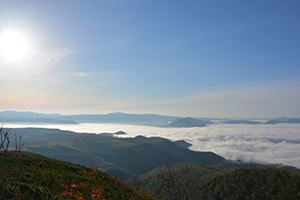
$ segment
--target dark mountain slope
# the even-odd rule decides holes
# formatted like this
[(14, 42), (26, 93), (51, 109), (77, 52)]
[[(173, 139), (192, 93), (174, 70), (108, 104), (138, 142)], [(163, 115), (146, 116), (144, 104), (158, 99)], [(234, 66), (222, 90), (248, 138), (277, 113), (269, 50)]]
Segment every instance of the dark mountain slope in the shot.
[(26, 150), (31, 152), (40, 153), (46, 156), (85, 165), (92, 165), (103, 169), (111, 167), (121, 169), (133, 174), (139, 174), (144, 173), (166, 163), (174, 164), (187, 161), (208, 164), (213, 164), (223, 162), (224, 159), (212, 153), (202, 152), (194, 152), (186, 148), (177, 145), (169, 141), (165, 141), (162, 143), (153, 144), (151, 143), (139, 142), (109, 137), (94, 135), (83, 135), (83, 136), (70, 139), (65, 139), (58, 141), (48, 142), (37, 145), (27, 145)]
[(57, 129), (36, 129), (32, 128), (28, 129), (24, 128), (25, 129), (11, 129), (11, 133), (18, 133), (26, 142), (24, 149), (27, 151), (41, 154), (45, 156), (83, 165), (88, 166), (92, 165), (103, 170), (112, 170), (112, 168), (122, 170), (136, 175), (146, 172), (166, 163), (173, 164), (181, 162), (193, 162), (205, 164), (214, 164), (226, 161), (221, 157), (211, 152), (195, 152), (180, 146), (166, 139), (159, 138), (145, 139), (152, 142), (138, 141), (143, 138), (138, 139), (126, 138), (116, 138), (93, 134), (80, 134), (68, 131), (61, 131)]
[(175, 143), (165, 139), (163, 140), (162, 140), (154, 142), (154, 144), (166, 150), (185, 158), (189, 158), (187, 159), (189, 160), (185, 159), (184, 163), (185, 162), (194, 162), (204, 164), (214, 164), (224, 162), (225, 160), (224, 158), (212, 152), (198, 152), (192, 151), (187, 148), (176, 145)]
[[(171, 142), (170, 140), (162, 138), (156, 137), (147, 138), (143, 136), (138, 136), (133, 139), (139, 141), (149, 142), (177, 155), (182, 157), (183, 158), (183, 162), (193, 162), (205, 164), (213, 164), (218, 163), (225, 162), (225, 159), (211, 152), (198, 152), (192, 151), (187, 148), (180, 145), (176, 144), (176, 142)], [(200, 159), (201, 161), (198, 160)]]
[[(137, 136), (134, 139), (135, 141), (146, 142), (154, 143), (159, 141), (166, 140), (167, 140), (167, 139), (159, 137), (150, 137), (148, 138), (141, 135)], [(191, 146), (191, 144), (183, 140), (177, 140), (179, 141), (175, 141), (173, 142), (179, 146), (187, 148)]]

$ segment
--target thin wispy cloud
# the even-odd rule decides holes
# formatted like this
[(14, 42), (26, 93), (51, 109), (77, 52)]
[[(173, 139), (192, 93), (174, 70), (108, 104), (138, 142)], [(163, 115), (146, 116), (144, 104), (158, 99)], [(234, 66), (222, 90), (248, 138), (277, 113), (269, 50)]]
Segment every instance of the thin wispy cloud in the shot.
[[(224, 90), (211, 92), (203, 92), (179, 98), (162, 99), (158, 100), (156, 99), (152, 100), (142, 99), (141, 100), (135, 99), (131, 99), (133, 103), (132, 106), (125, 107), (121, 107), (118, 109), (128, 111), (135, 108), (137, 110), (140, 108), (148, 108), (148, 112), (152, 112), (162, 114), (170, 113), (175, 116), (179, 116), (180, 112), (182, 116), (205, 117), (240, 117), (244, 118), (251, 117), (277, 117), (285, 115), (285, 110), (289, 110), (290, 116), (293, 117), (297, 117), (300, 111), (300, 104), (299, 106), (300, 98), (299, 89), (300, 83), (297, 81), (279, 81), (281, 82), (264, 83), (248, 86), (242, 86), (235, 88), (228, 88), (224, 87)], [(217, 113), (224, 113), (221, 115)]]
[(199, 35), (197, 35), (186, 39), (179, 43), (178, 46), (184, 45), (195, 41), (200, 39), (201, 38), (205, 36), (201, 34)]

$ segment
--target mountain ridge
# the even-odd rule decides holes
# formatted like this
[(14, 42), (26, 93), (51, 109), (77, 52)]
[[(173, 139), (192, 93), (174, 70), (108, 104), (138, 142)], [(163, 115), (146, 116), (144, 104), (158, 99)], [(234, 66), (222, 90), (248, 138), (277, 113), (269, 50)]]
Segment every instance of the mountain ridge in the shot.
[(203, 127), (209, 124), (215, 124), (210, 120), (218, 120), (218, 123), (231, 124), (266, 124), (289, 123), (300, 123), (300, 118), (285, 117), (281, 117), (270, 119), (266, 122), (255, 121), (251, 120), (241, 119), (229, 120), (231, 119), (207, 118), (195, 118), (187, 117), (185, 118), (172, 116), (152, 114), (132, 114), (119, 112), (104, 114), (90, 114), (68, 115), (62, 115), (55, 113), (49, 114), (41, 113), (37, 113), (29, 111), (22, 112), (16, 111), (2, 111), (0, 114), (0, 123), (14, 123), (37, 124), (67, 124), (90, 123), (114, 123), (127, 124), (140, 125), (162, 127)]
[(150, 141), (140, 141), (141, 137), (133, 138), (121, 138), (109, 137), (97, 134), (91, 134), (77, 133), (69, 131), (62, 131), (58, 129), (28, 128), (20, 128), (16, 129), (10, 129), (10, 132), (15, 133), (21, 136), (23, 141), (26, 141), (26, 145), (24, 146), (24, 150), (29, 152), (38, 153), (48, 157), (88, 166), (92, 165), (102, 170), (117, 169), (127, 172), (128, 174), (135, 175), (144, 173), (156, 167), (166, 163), (175, 164), (181, 162), (194, 162), (206, 164), (212, 164), (225, 162), (225, 159), (215, 153), (209, 152), (196, 152), (163, 138), (146, 139)]

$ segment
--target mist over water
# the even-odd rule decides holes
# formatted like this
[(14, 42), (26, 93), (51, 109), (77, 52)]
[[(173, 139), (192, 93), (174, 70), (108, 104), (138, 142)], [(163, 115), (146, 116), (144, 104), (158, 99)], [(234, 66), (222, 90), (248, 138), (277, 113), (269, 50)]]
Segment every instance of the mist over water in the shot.
[(63, 130), (68, 130), (80, 133), (114, 133), (119, 131), (123, 131), (127, 133), (126, 135), (114, 135), (117, 137), (134, 137), (140, 135), (148, 137), (158, 136), (169, 139), (173, 141), (178, 140), (184, 140), (192, 144), (190, 148), (191, 150), (200, 151), (211, 151), (222, 156), (227, 159), (238, 160), (249, 162), (282, 164), (294, 166), (300, 168), (300, 124), (261, 124), (257, 125), (249, 124), (228, 124), (210, 125), (206, 127), (182, 128), (164, 128), (145, 126), (117, 124), (84, 123), (77, 125), (25, 125), (7, 124), (3, 127), (18, 128), (28, 127), (45, 128), (57, 128)]

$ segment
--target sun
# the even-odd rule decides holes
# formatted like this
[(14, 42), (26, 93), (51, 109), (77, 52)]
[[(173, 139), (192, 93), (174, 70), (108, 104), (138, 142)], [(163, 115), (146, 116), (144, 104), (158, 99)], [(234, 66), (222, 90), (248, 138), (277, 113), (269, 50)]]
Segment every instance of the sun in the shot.
[(0, 36), (0, 56), (6, 60), (13, 61), (18, 61), (22, 58), (24, 57), (24, 56), (27, 52), (29, 50), (26, 38), (23, 35), (19, 33), (13, 32), (6, 32), (5, 34), (1, 35)]

